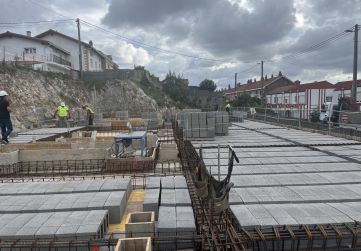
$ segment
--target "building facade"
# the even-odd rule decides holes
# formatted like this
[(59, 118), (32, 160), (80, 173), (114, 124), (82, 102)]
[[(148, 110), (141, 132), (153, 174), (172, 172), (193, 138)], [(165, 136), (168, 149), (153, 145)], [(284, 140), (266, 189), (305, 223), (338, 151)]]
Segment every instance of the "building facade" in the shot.
[[(82, 65), (83, 71), (104, 71), (110, 69), (114, 69), (116, 65), (111, 59), (112, 58), (106, 55), (94, 48), (92, 40), (89, 43), (81, 42), (82, 60)], [(70, 60), (73, 66), (73, 69), (78, 71), (80, 70), (79, 61), (79, 44), (77, 39), (71, 37), (51, 29), (47, 31), (36, 36), (36, 38), (39, 38), (60, 46), (70, 52)]]
[(6, 32), (1, 34), (0, 35), (0, 46), (2, 54), (2, 60), (6, 62), (18, 62), (22, 64), (31, 66), (35, 69), (41, 69), (39, 70), (58, 72), (67, 73), (73, 66), (70, 60), (70, 52), (63, 48), (48, 41), (33, 37), (32, 37), (30, 31), (25, 35), (18, 34), (10, 32)]
[(277, 77), (272, 75), (269, 79), (266, 75), (263, 80), (249, 80), (244, 84), (239, 84), (234, 88), (230, 88), (224, 92), (224, 96), (227, 103), (228, 102), (235, 100), (237, 96), (244, 94), (248, 94), (252, 97), (261, 97), (263, 91), (264, 95), (266, 95), (274, 89), (277, 88), (292, 87), (296, 84), (290, 80), (285, 75), (284, 77), (280, 71)]

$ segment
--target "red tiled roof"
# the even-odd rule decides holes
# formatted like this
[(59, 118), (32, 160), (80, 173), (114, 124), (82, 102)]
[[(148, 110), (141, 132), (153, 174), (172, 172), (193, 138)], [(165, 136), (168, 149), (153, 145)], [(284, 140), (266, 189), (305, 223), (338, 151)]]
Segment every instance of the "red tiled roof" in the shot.
[(20, 34), (7, 31), (8, 32), (2, 33), (0, 34), (0, 38), (9, 37), (15, 37), (24, 39), (29, 40), (43, 44), (51, 46), (69, 55), (70, 53), (67, 51), (50, 42), (40, 38), (34, 37), (29, 36)]
[[(250, 83), (242, 84), (241, 85), (236, 87), (236, 89), (232, 88), (225, 91), (225, 94), (234, 93), (235, 91), (235, 89), (237, 92), (251, 90), (257, 89), (261, 87), (261, 82), (260, 80), (255, 82)], [(263, 83), (264, 87), (270, 84), (275, 81), (284, 77), (286, 76), (277, 76), (272, 78), (266, 79), (264, 79)]]
[(334, 85), (329, 82), (325, 80), (321, 81), (317, 81), (310, 83), (301, 84), (294, 87), (292, 91), (297, 91), (302, 92), (308, 89), (333, 89), (334, 87)]
[[(344, 90), (351, 90), (352, 84), (353, 81), (341, 81), (343, 82), (339, 82), (334, 85), (335, 91)], [(361, 87), (361, 80), (357, 80), (357, 86), (360, 87)]]
[[(77, 43), (78, 43), (78, 40), (74, 38), (64, 34), (52, 29), (50, 29), (42, 33), (35, 36), (37, 38), (42, 38), (46, 36), (47, 35), (58, 35), (65, 38)], [(92, 50), (100, 56), (100, 57), (107, 58), (105, 54), (97, 50), (92, 46), (82, 41), (80, 42), (86, 47)]]
[(304, 92), (305, 90), (314, 89), (333, 89), (334, 87), (334, 85), (329, 82), (324, 80), (325, 81), (317, 81), (310, 83), (300, 84), (296, 84), (293, 86), (284, 86), (276, 88), (268, 93), (269, 94), (277, 94), (291, 92)]

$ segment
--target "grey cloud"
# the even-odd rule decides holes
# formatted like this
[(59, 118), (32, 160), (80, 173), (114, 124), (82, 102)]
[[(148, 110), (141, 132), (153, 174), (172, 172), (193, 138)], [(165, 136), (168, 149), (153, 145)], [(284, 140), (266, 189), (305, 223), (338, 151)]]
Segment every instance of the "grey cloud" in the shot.
[(201, 7), (210, 3), (212, 1), (202, 0), (196, 0), (198, 1), (190, 0), (175, 1), (165, 0), (134, 0), (130, 1), (126, 0), (111, 0), (108, 12), (102, 21), (111, 27), (121, 27), (125, 25), (148, 27), (156, 24), (160, 24), (170, 18), (171, 20), (174, 16), (183, 15), (188, 12), (192, 12)]
[(281, 39), (293, 28), (294, 20), (293, 1), (285, 0), (270, 0), (266, 1), (254, 1), (254, 12), (249, 12), (243, 9), (239, 9), (227, 1), (218, 1), (211, 9), (209, 13), (203, 13), (194, 32), (194, 39), (203, 46), (218, 56), (227, 53), (233, 53), (237, 52), (244, 53), (251, 50), (255, 53), (259, 46), (268, 44)]

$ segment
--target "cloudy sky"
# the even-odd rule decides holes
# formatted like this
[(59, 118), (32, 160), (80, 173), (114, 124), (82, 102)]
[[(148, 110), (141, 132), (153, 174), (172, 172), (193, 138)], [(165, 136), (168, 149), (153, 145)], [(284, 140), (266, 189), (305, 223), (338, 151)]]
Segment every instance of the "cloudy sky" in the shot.
[(302, 83), (325, 79), (334, 82), (352, 79), (353, 33), (342, 34), (331, 41), (312, 48), (315, 45), (349, 29), (356, 23), (361, 24), (361, 0), (0, 0), (0, 32), (11, 31), (25, 34), (25, 30), (31, 30), (33, 35), (51, 28), (72, 36), (76, 37), (76, 26), (74, 21), (52, 23), (7, 25), (3, 23), (18, 23), (28, 21), (57, 20), (78, 18), (105, 30), (103, 30), (82, 22), (82, 40), (87, 41), (92, 40), (97, 48), (112, 55), (121, 68), (132, 68), (134, 64), (143, 65), (153, 73), (162, 79), (170, 69), (189, 79), (192, 85), (196, 85), (205, 78), (214, 79), (220, 88), (234, 83), (234, 72), (238, 73), (239, 80), (242, 84), (251, 78), (259, 78), (261, 73), (259, 62), (264, 59), (264, 73), (269, 76), (280, 71), (292, 80), (298, 80)]

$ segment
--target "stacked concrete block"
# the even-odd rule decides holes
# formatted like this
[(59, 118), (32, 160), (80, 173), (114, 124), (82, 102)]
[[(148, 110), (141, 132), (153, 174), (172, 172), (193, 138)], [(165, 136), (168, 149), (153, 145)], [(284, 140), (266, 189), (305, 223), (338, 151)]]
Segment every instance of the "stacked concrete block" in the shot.
[(161, 185), (160, 186), (161, 182), (161, 177), (148, 177), (146, 182), (148, 183), (146, 185), (147, 189), (159, 189)]
[(143, 207), (143, 211), (153, 211), (155, 214), (155, 219), (158, 219), (158, 215), (160, 200), (160, 190), (159, 188), (157, 189), (146, 189), (144, 197)]
[(146, 120), (147, 121), (148, 129), (158, 129), (162, 122), (160, 118), (160, 114), (159, 114), (156, 112), (143, 112), (142, 115), (142, 119)]
[(127, 120), (129, 116), (128, 113), (128, 111), (116, 111), (114, 115), (116, 119), (123, 120)]
[(188, 206), (177, 206), (176, 209), (176, 213), (177, 219), (176, 217), (177, 225), (177, 231), (182, 232), (187, 232), (190, 234), (195, 234), (196, 232), (195, 220), (194, 219), (193, 211), (192, 207)]
[(175, 198), (176, 206), (190, 206), (191, 204), (191, 200), (188, 189), (175, 189)]
[(107, 210), (93, 210), (91, 211), (56, 212), (38, 213), (14, 214), (2, 214), (0, 222), (0, 238), (8, 240), (12, 239), (23, 240), (46, 239), (53, 238), (62, 239), (66, 238), (79, 239), (96, 239), (103, 238), (107, 232), (108, 224), (108, 214)]
[(160, 205), (165, 206), (189, 206), (191, 205), (191, 201), (188, 189), (166, 189), (162, 188), (160, 198)]
[(176, 215), (176, 207), (160, 206), (159, 211), (158, 228), (159, 235), (166, 236), (173, 236), (176, 231), (176, 224), (177, 220)]
[(218, 135), (228, 135), (229, 120), (229, 116), (227, 112), (215, 112), (215, 134)]
[(13, 213), (29, 213), (50, 212), (73, 211), (84, 211), (104, 209), (109, 210), (109, 219), (111, 223), (119, 223), (124, 212), (127, 203), (127, 199), (125, 191), (118, 191), (116, 192), (79, 193), (57, 194), (27, 195), (7, 196), (1, 196), (0, 207), (0, 213), (6, 214)]
[(161, 185), (162, 189), (174, 189), (175, 187), (174, 180), (174, 176), (166, 176), (161, 178)]
[(187, 185), (186, 180), (184, 176), (174, 176), (175, 189), (186, 189), (187, 187)]
[[(161, 206), (159, 210), (158, 231), (160, 236), (165, 236), (188, 235), (192, 235), (196, 234), (196, 227), (194, 219), (193, 211), (192, 207), (175, 207)], [(162, 250), (187, 249), (193, 249), (193, 243), (189, 241), (178, 240), (171, 243), (163, 244), (159, 244), (159, 249)]]
[(180, 116), (185, 120), (181, 120), (180, 125), (183, 129), (184, 137), (189, 138), (213, 138), (215, 135), (215, 116), (213, 112), (194, 112), (190, 113), (184, 113), (186, 114)]
[(125, 191), (128, 199), (132, 189), (131, 179), (125, 179), (117, 178), (115, 179), (105, 179), (87, 180), (69, 181), (47, 182), (40, 182), (18, 183), (4, 183), (0, 184), (0, 196), (9, 195), (30, 195), (53, 194), (80, 193), (97, 192)]

